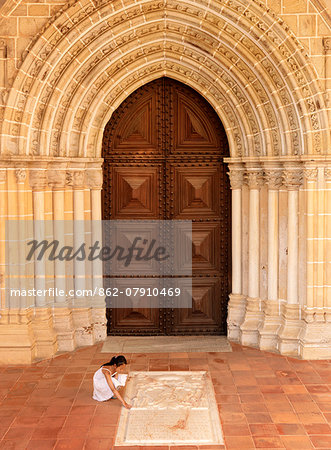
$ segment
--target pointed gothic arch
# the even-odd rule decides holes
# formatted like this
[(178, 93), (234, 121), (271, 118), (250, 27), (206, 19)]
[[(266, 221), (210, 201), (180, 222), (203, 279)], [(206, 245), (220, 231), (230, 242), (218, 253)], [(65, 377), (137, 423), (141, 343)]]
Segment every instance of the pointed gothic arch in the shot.
[(29, 47), (7, 99), (2, 130), (2, 154), (50, 156), (99, 157), (103, 128), (118, 105), (138, 87), (163, 75), (168, 75), (193, 87), (210, 102), (224, 123), (233, 157), (276, 157), (326, 153), (328, 148), (327, 119), (317, 78), (301, 45), (281, 20), (256, 0), (248, 9), (241, 0), (213, 1), (202, 10), (200, 3), (153, 1), (129, 4), (123, 8), (120, 2), (109, 3), (103, 0), (93, 3), (87, 0), (79, 3), (72, 2), (53, 18)]

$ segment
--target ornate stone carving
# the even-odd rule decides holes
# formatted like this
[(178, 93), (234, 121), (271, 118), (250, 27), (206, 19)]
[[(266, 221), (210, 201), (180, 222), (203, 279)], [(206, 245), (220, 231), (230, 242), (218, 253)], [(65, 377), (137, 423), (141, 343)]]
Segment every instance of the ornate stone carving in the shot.
[(312, 168), (308, 167), (310, 168), (305, 168), (303, 171), (304, 176), (307, 181), (316, 181), (317, 179), (318, 172), (317, 168)]
[(5, 60), (7, 56), (7, 47), (5, 42), (1, 40), (0, 43), (0, 88), (4, 88), (6, 85), (7, 73), (7, 69), (6, 71), (7, 66)]
[(231, 169), (230, 167), (230, 171), (226, 173), (228, 174), (230, 179), (231, 189), (241, 189), (243, 185), (244, 180), (243, 171), (239, 169)]
[(84, 185), (84, 181), (85, 171), (83, 170), (73, 170), (72, 173), (72, 182), (73, 188), (74, 188), (78, 189), (83, 187)]
[(5, 182), (6, 180), (6, 169), (0, 169), (0, 182)]
[(66, 171), (64, 170), (54, 169), (50, 169), (47, 171), (48, 183), (53, 189), (57, 189), (64, 188), (66, 183)]
[[(180, 40), (183, 35), (192, 41), (201, 43), (204, 52), (186, 47), (179, 43), (171, 42), (173, 48), (168, 50), (178, 56), (182, 54), (224, 80), (229, 77), (224, 70), (217, 70), (218, 67), (234, 65), (250, 86), (251, 95), (261, 106), (259, 114), (263, 115), (275, 155), (280, 153), (280, 132), (275, 130), (276, 109), (269, 93), (267, 87), (281, 89), (279, 95), (288, 124), (284, 125), (291, 130), (289, 151), (293, 154), (300, 154), (298, 113), (292, 105), (296, 101), (304, 99), (303, 108), (307, 111), (311, 129), (316, 130), (313, 136), (314, 152), (321, 152), (321, 141), (319, 117), (316, 112), (319, 108), (314, 100), (314, 83), (307, 84), (305, 80), (313, 78), (301, 55), (293, 54), (294, 45), (304, 54), (303, 46), (294, 37), (289, 35), (289, 29), (279, 17), (275, 22), (269, 9), (255, 0), (250, 8), (244, 8), (240, 3), (233, 0), (226, 1), (222, 8), (222, 19), (217, 2), (208, 2), (208, 14), (202, 17), (201, 9), (197, 5), (174, 2), (148, 2), (139, 8), (135, 5), (127, 4), (124, 11), (118, 10), (104, 1), (94, 0), (94, 6), (83, 8), (77, 6), (77, 1), (70, 1), (46, 24), (30, 45), (26, 54), (26, 72), (22, 73), (22, 86), (14, 102), (14, 120), (10, 122), (8, 135), (20, 136), (20, 127), (29, 93), (34, 86), (34, 79), (42, 80), (39, 103), (34, 110), (33, 127), (37, 130), (32, 133), (29, 148), (33, 154), (40, 154), (40, 129), (53, 129), (50, 141), (52, 155), (62, 155), (63, 149), (58, 148), (65, 123), (73, 123), (79, 135), (85, 126), (90, 105), (101, 91), (111, 92), (106, 81), (104, 90), (102, 76), (91, 84), (91, 88), (80, 107), (71, 108), (71, 104), (82, 100), (77, 95), (77, 82), (92, 74), (95, 69), (116, 47), (123, 46), (123, 56), (107, 69), (107, 76), (112, 72), (117, 74), (126, 67), (129, 73), (136, 70), (133, 66), (139, 58), (145, 58), (144, 53), (159, 52), (158, 44), (141, 44), (137, 52), (137, 38), (145, 38), (153, 32), (163, 34), (165, 25), (171, 41)], [(61, 101), (53, 123), (44, 123), (54, 90), (65, 72), (69, 73), (74, 57), (80, 55), (82, 51), (98, 40), (107, 43), (91, 58), (82, 62), (81, 67), (67, 89), (72, 94)], [(231, 92), (236, 95), (242, 111), (237, 113), (244, 116), (253, 140), (255, 154), (262, 155), (264, 150), (261, 144), (261, 132), (255, 111), (247, 100), (247, 93), (241, 90), (238, 83), (232, 81)], [(258, 62), (264, 83), (259, 82), (248, 64), (238, 58), (238, 54), (232, 51), (229, 45), (221, 45), (223, 35), (228, 43), (235, 42), (251, 62)], [(52, 61), (53, 71), (45, 83), (49, 69), (48, 59), (61, 40), (66, 38), (71, 43), (70, 54), (61, 54), (61, 58)], [(166, 10), (178, 15), (178, 22), (149, 24), (150, 12)], [(134, 18), (138, 18), (147, 13), (145, 25), (123, 33), (123, 28)], [(193, 79), (192, 64), (181, 59), (180, 67), (175, 67), (176, 72)], [(273, 59), (263, 58), (268, 50), (275, 47), (283, 56), (276, 70)], [(288, 73), (293, 74), (293, 79), (299, 88), (289, 95), (289, 88), (284, 81)], [(145, 68), (122, 82), (131, 85), (134, 79), (152, 73)], [(210, 87), (206, 77), (200, 77), (199, 86), (210, 95)], [(47, 31), (47, 39), (41, 39), (42, 34), (55, 19), (57, 32)], [(241, 139), (235, 130), (243, 129), (235, 121), (235, 127), (231, 123), (234, 143)], [(83, 39), (73, 42), (71, 34), (78, 26)], [(36, 52), (32, 48), (38, 39), (38, 58), (31, 59)], [(330, 38), (323, 38), (326, 50), (330, 47)], [(224, 30), (221, 36), (211, 32), (215, 28)], [(78, 145), (70, 146), (73, 155), (78, 153)], [(239, 143), (236, 154), (241, 155), (243, 146)], [(60, 14), (74, 5), (66, 17)], [(231, 21), (239, 18), (238, 26), (233, 27)], [(77, 117), (67, 117), (73, 111), (78, 111)], [(248, 38), (248, 31), (254, 28), (254, 35)], [(102, 105), (96, 117), (103, 115)], [(201, 23), (199, 30), (191, 23)], [(256, 44), (263, 34), (262, 44)], [(220, 107), (225, 111), (226, 102)], [(233, 114), (227, 121), (232, 122)], [(176, 53), (176, 47), (180, 49), (180, 53)], [(274, 25), (270, 27), (271, 19)]]
[(288, 169), (283, 172), (283, 182), (287, 189), (290, 190), (294, 190), (299, 189), (302, 184), (303, 180), (303, 173), (301, 169)]
[(279, 189), (282, 185), (283, 180), (282, 175), (282, 171), (280, 170), (266, 170), (264, 171), (265, 175), (265, 179), (269, 189), (275, 190)]
[(327, 181), (331, 181), (331, 168), (325, 168), (325, 178)]
[(86, 172), (86, 178), (87, 184), (90, 189), (101, 189), (102, 187), (103, 181), (103, 177), (102, 170), (96, 169), (88, 169)]
[(37, 169), (30, 169), (29, 172), (29, 181), (30, 185), (33, 190), (44, 190), (46, 186), (47, 182), (46, 171), (47, 170), (39, 168)]
[(250, 189), (260, 189), (262, 185), (263, 179), (263, 175), (261, 170), (251, 170), (253, 171), (248, 171), (246, 174), (246, 181), (249, 188)]
[(73, 184), (73, 173), (69, 171), (66, 171), (65, 180), (65, 185), (68, 186), (72, 186)]
[(19, 168), (15, 170), (15, 172), (17, 183), (24, 183), (26, 179), (27, 172), (25, 168)]

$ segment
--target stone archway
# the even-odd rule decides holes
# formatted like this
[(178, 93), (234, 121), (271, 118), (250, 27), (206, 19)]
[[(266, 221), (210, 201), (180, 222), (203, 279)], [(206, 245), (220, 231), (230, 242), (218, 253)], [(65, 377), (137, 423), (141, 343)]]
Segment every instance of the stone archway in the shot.
[(323, 110), (324, 103), (316, 75), (310, 66), (302, 46), (279, 20), (256, 1), (247, 9), (238, 1), (227, 1), (221, 7), (216, 0), (202, 11), (198, 4), (169, 2), (146, 2), (140, 6), (134, 3), (123, 8), (120, 3), (99, 2), (94, 6), (87, 3), (70, 5), (48, 25), (30, 46), (8, 98), (2, 132), (5, 138), (1, 154), (99, 157), (103, 128), (115, 108), (140, 85), (166, 74), (193, 87), (208, 100), (223, 119), (230, 143), (232, 157), (301, 155), (327, 152), (328, 135), (319, 131), (326, 128), (327, 119)]
[[(324, 198), (319, 200), (319, 210), (314, 210), (315, 218), (304, 214), (313, 208), (314, 198), (307, 193), (331, 182), (327, 162), (317, 170), (318, 163), (330, 153), (327, 114), (321, 87), (303, 47), (279, 18), (257, 0), (248, 5), (242, 0), (213, 1), (202, 7), (201, 2), (147, 1), (124, 5), (120, 2), (86, 1), (68, 3), (44, 28), (30, 45), (11, 89), (5, 96), (4, 118), (1, 131), (1, 197), (3, 204), (12, 205), (9, 192), (17, 192), (13, 205), (18, 216), (25, 216), (26, 210), (18, 208), (23, 191), (33, 204), (33, 217), (39, 219), (69, 217), (88, 220), (101, 218), (101, 143), (104, 126), (120, 103), (140, 86), (162, 76), (169, 76), (195, 89), (212, 105), (224, 124), (230, 147), (229, 167), (233, 194), (233, 289), (229, 310), (229, 337), (244, 343), (292, 354), (311, 355), (309, 348), (322, 348), (316, 337), (318, 316), (314, 308), (327, 308), (323, 277), (327, 248), (310, 247), (309, 240), (316, 237), (315, 219), (319, 229), (326, 229), (319, 218), (324, 212)], [(93, 318), (87, 308), (74, 317), (67, 310), (64, 330), (60, 320), (45, 311), (38, 323), (22, 307), (17, 317), (26, 317), (25, 332), (37, 350), (30, 351), (30, 357), (52, 355), (57, 348), (67, 349), (102, 338), (104, 327), (102, 307)], [(3, 322), (9, 336), (14, 332), (8, 315), (4, 314)], [(327, 309), (323, 310), (323, 329), (327, 330)], [(307, 282), (313, 277), (319, 279), (319, 286)], [(303, 236), (299, 247), (298, 232)], [(328, 343), (321, 352), (326, 355)]]

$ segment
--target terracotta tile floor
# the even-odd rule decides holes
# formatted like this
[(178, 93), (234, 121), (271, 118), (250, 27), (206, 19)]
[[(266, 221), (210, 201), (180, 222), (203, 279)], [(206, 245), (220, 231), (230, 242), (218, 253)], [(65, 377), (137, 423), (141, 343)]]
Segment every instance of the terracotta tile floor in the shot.
[[(171, 449), (255, 449), (331, 449), (331, 361), (302, 361), (232, 344), (233, 353), (170, 353), (125, 355), (130, 363), (129, 370), (209, 370), (213, 381), (224, 433), (225, 446), (170, 446)], [(113, 447), (121, 407), (117, 399), (101, 404), (92, 399), (92, 376), (101, 364), (109, 360), (112, 355), (100, 352), (102, 343), (29, 366), (12, 366), (0, 367), (0, 449), (92, 449), (154, 449), (165, 450), (169, 447)]]

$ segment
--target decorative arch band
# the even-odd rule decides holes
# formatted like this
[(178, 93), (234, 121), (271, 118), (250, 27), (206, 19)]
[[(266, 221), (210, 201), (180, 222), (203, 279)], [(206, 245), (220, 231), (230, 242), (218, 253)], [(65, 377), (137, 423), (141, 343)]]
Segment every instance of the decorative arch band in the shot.
[(228, 137), (232, 157), (294, 156), (326, 153), (328, 148), (327, 119), (324, 102), (316, 75), (303, 48), (282, 21), (256, 0), (249, 5), (243, 0), (210, 1), (202, 6), (202, 1), (183, 1), (179, 3), (173, 0), (132, 2), (124, 7), (121, 1), (83, 1), (70, 3), (47, 24), (28, 49), (12, 88), (7, 97), (2, 130), (2, 155), (19, 155), (87, 157), (100, 157), (103, 130), (112, 113), (126, 97), (141, 85), (165, 75), (187, 84), (206, 98), (222, 120)]

